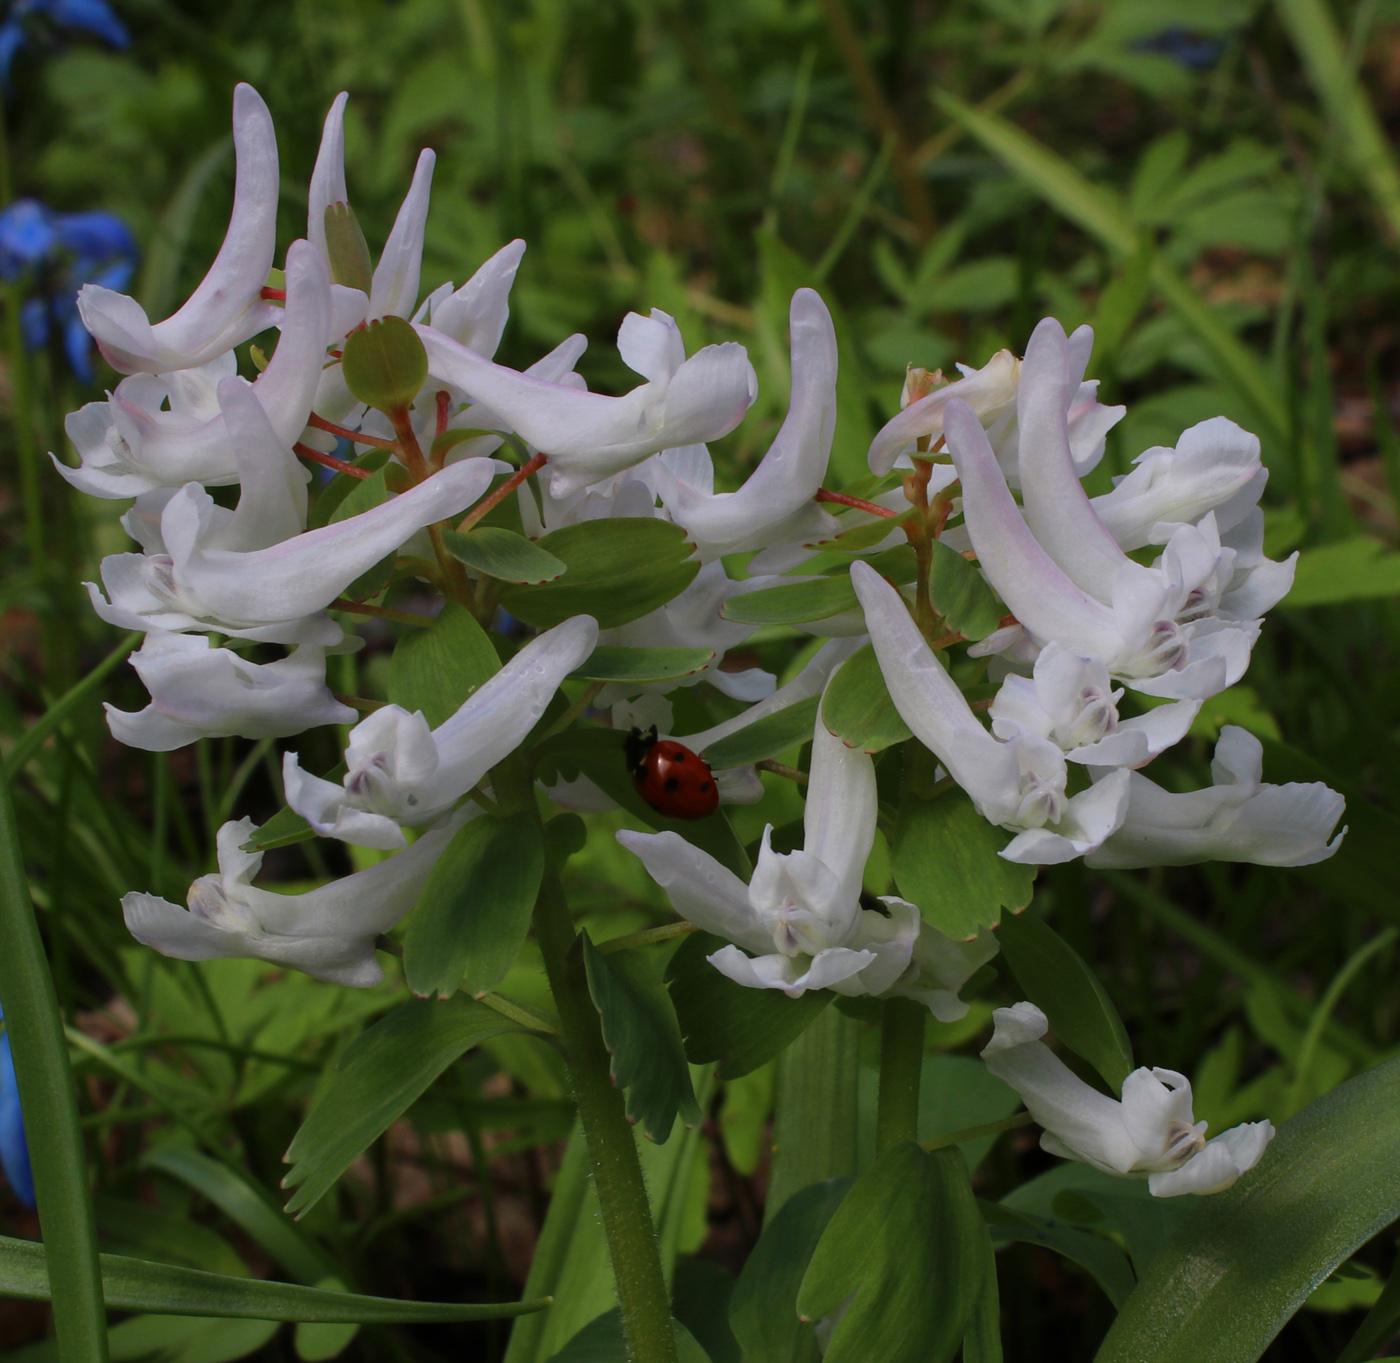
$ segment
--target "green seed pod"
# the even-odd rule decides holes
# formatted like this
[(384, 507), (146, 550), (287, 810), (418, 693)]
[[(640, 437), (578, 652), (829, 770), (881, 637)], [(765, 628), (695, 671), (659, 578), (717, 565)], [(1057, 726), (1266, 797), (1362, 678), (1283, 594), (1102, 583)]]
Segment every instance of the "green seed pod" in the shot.
[(407, 407), (426, 382), (428, 371), (426, 351), (421, 340), (408, 322), (396, 316), (387, 316), (351, 333), (345, 340), (342, 357), (342, 370), (347, 387), (356, 398), (379, 410), (389, 412)]
[(362, 290), (368, 295), (372, 282), (372, 268), (369, 248), (354, 212), (348, 203), (340, 202), (326, 206), (324, 217), (326, 240), (332, 278), (335, 283)]

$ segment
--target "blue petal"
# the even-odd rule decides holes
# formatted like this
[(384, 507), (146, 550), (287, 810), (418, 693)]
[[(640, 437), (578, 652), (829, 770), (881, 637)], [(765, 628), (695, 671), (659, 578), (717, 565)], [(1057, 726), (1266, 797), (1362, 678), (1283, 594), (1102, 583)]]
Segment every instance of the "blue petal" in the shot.
[(15, 55), (25, 43), (25, 34), (21, 24), (11, 17), (0, 26), (0, 84), (8, 86), (11, 69)]
[(7, 1032), (0, 1040), (0, 1164), (13, 1192), (25, 1206), (34, 1209), (36, 1202), (28, 1145), (21, 1112), (10, 1038)]
[(50, 320), (47, 300), (40, 298), (33, 298), (26, 301), (21, 308), (21, 327), (26, 348), (32, 351), (40, 350), (47, 344), (50, 330)]
[(94, 377), (91, 361), (92, 339), (80, 319), (76, 314), (63, 324), (63, 346), (70, 366), (76, 376), (85, 383), (91, 383)]
[(95, 212), (55, 214), (53, 226), (58, 240), (68, 249), (81, 257), (89, 257), (96, 261), (105, 261), (113, 257), (127, 257), (133, 259), (139, 254), (134, 234), (122, 219), (110, 213)]
[(129, 33), (105, 0), (52, 0), (48, 10), (56, 22), (91, 33), (116, 49), (125, 49), (130, 43)]
[(58, 243), (53, 212), (34, 199), (24, 198), (15, 201), (0, 213), (0, 280), (13, 281), (28, 269), (42, 262), (50, 256)]

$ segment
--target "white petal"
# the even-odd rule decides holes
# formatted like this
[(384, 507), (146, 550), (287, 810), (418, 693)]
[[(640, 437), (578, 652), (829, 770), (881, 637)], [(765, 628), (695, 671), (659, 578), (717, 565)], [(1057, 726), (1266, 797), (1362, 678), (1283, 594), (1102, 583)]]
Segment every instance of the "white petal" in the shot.
[(509, 316), (509, 294), (526, 248), (524, 240), (515, 239), (491, 256), (461, 288), (431, 308), (432, 327), (488, 359), (495, 354)]
[(342, 91), (336, 96), (324, 121), (322, 137), (309, 188), (307, 238), (328, 262), (325, 216), (326, 209), (335, 204), (348, 202), (344, 165), (344, 113), (349, 93)]
[(819, 715), (814, 729), (810, 776), (804, 813), (804, 850), (822, 862), (835, 874), (843, 899), (858, 900), (866, 861), (873, 846), (878, 812), (874, 762), (868, 753), (848, 747), (826, 729)]
[(1075, 749), (1067, 754), (1068, 760), (1098, 767), (1141, 767), (1181, 740), (1186, 734), (1204, 702), (1193, 699), (1155, 707), (1144, 715), (1120, 722), (1116, 730), (1095, 743)]
[(1239, 1177), (1257, 1164), (1275, 1133), (1272, 1124), (1266, 1120), (1237, 1126), (1208, 1142), (1203, 1150), (1175, 1171), (1152, 1174), (1149, 1178), (1149, 1191), (1153, 1196), (1164, 1197), (1192, 1194), (1207, 1195), (1222, 1191), (1233, 1185)]
[(420, 153), (410, 189), (401, 206), (374, 273), (367, 315), (373, 320), (390, 315), (408, 318), (416, 308), (419, 289), (422, 249), (436, 156), (430, 148)]
[(1034, 865), (1059, 864), (1098, 850), (1123, 824), (1127, 815), (1130, 796), (1129, 771), (1119, 770), (1110, 773), (1069, 801), (1060, 820), (1053, 825), (1030, 829), (1019, 834), (998, 854), (1009, 861)]

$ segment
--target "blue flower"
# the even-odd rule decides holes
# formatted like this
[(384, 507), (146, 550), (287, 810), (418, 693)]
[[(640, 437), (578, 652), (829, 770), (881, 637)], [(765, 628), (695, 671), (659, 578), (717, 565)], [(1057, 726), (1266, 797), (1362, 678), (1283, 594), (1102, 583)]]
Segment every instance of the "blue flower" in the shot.
[(91, 34), (115, 49), (124, 50), (130, 43), (129, 33), (106, 0), (11, 0), (0, 27), (0, 85), (7, 86), (14, 57), (30, 36), (30, 28), (43, 18), (56, 28)]
[(1142, 40), (1136, 44), (1138, 50), (1158, 52), (1190, 70), (1201, 71), (1212, 68), (1224, 52), (1225, 44), (1221, 38), (1195, 36), (1183, 27), (1173, 26), (1154, 37)]
[(14, 1194), (26, 1207), (34, 1209), (36, 1201), (28, 1145), (21, 1111), (10, 1037), (7, 1031), (0, 1039), (0, 1166)]
[(135, 238), (123, 220), (105, 212), (59, 213), (32, 199), (20, 199), (0, 213), (0, 280), (11, 283), (25, 281), (34, 292), (22, 305), (21, 319), (26, 345), (33, 351), (44, 347), (56, 336), (74, 373), (85, 382), (92, 382), (91, 340), (78, 315), (75, 297), (83, 284), (91, 282), (119, 291), (129, 282), (139, 254)]

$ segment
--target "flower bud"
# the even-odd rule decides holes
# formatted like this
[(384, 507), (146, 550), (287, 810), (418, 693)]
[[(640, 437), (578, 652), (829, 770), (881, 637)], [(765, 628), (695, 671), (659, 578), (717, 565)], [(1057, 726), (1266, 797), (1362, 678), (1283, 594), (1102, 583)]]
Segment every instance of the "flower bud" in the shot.
[(371, 322), (365, 328), (352, 332), (345, 341), (342, 358), (343, 377), (348, 388), (357, 399), (385, 412), (408, 407), (427, 379), (428, 365), (425, 347), (409, 322), (392, 315)]
[(343, 201), (327, 205), (324, 216), (326, 244), (333, 282), (370, 293), (372, 280), (372, 268), (370, 252), (364, 235), (351, 206)]

